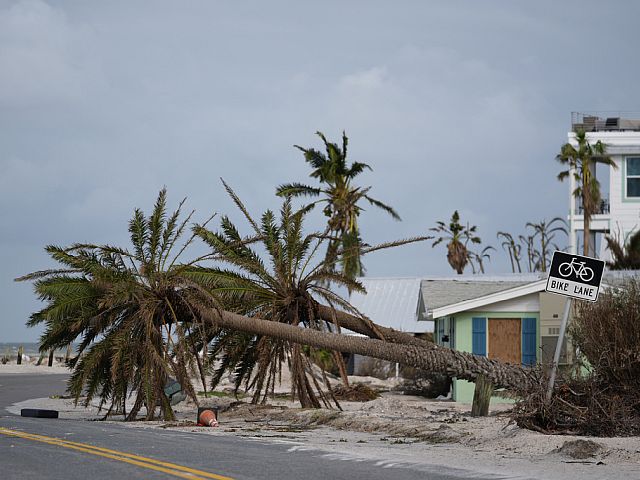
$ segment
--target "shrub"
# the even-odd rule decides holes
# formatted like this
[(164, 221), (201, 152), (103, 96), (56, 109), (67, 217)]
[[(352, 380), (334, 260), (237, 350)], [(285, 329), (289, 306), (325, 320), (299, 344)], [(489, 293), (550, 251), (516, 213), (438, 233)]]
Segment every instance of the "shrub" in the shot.
[(633, 280), (624, 284), (622, 288), (602, 294), (597, 302), (591, 303), (582, 302), (578, 305), (576, 319), (570, 330), (571, 339), (588, 364), (591, 371), (598, 379), (609, 384), (640, 391), (640, 280)]
[(552, 401), (546, 402), (547, 378), (542, 374), (540, 383), (526, 392), (521, 392), (521, 398), (514, 407), (513, 416), (519, 426), (547, 433), (556, 433), (607, 436), (640, 434), (640, 280), (633, 280), (628, 282), (618, 289), (603, 293), (596, 303), (581, 302), (577, 305), (575, 319), (568, 332), (585, 368), (578, 374), (568, 372), (559, 376)]

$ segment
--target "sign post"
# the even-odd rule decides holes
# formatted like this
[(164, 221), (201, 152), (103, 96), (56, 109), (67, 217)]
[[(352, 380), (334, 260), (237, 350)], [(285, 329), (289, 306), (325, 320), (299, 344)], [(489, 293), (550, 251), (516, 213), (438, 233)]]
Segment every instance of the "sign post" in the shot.
[(598, 259), (556, 251), (553, 255), (546, 287), (547, 292), (567, 296), (552, 366), (546, 398), (548, 402), (552, 397), (556, 374), (569, 316), (573, 298), (595, 302), (598, 296), (605, 262)]

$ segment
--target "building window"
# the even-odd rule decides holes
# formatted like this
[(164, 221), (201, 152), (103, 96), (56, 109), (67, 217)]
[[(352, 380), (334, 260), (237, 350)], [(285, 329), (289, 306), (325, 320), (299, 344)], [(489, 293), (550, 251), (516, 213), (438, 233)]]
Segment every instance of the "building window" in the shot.
[(626, 194), (627, 198), (640, 198), (640, 157), (628, 157), (626, 160)]

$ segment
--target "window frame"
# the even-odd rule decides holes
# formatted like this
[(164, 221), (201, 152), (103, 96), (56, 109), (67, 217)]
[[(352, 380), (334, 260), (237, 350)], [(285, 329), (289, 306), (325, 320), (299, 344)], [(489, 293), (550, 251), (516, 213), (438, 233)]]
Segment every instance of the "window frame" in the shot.
[(633, 159), (640, 161), (640, 155), (634, 155), (625, 157), (624, 168), (623, 182), (624, 190), (624, 196), (625, 200), (636, 201), (640, 201), (640, 195), (634, 196), (629, 195), (629, 186), (628, 179), (636, 179), (640, 182), (640, 174), (629, 175), (628, 168), (629, 160)]

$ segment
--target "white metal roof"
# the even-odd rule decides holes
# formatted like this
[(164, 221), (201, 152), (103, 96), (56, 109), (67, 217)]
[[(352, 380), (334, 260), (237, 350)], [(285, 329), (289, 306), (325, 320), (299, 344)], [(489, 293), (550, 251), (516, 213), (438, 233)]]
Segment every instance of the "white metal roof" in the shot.
[(354, 292), (350, 298), (350, 303), (362, 313), (368, 317), (374, 322), (383, 326), (410, 333), (424, 333), (433, 331), (433, 321), (418, 321), (418, 306), (420, 295), (421, 278), (360, 278), (361, 283), (365, 286), (366, 294)]

